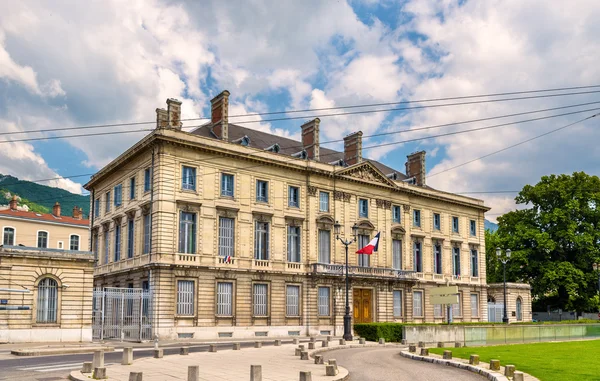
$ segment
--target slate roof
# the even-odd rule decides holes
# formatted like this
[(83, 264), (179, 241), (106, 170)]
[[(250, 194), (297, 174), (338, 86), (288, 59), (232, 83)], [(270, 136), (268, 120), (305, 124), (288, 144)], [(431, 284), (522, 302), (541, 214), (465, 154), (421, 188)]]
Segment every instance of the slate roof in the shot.
[(49, 213), (40, 213), (29, 211), (24, 211), (14, 210), (10, 209), (0, 210), (0, 218), (4, 216), (15, 218), (18, 218), (30, 220), (35, 220), (49, 222), (77, 225), (84, 227), (89, 226), (89, 219), (83, 219), (79, 220), (69, 216), (64, 216), (56, 217)]
[[(279, 153), (290, 156), (295, 153), (302, 151), (302, 143), (298, 141), (280, 136), (229, 123), (228, 128), (229, 142), (237, 140), (246, 136), (250, 139), (250, 147), (261, 149), (265, 149), (277, 143), (280, 147)], [(320, 162), (329, 163), (344, 159), (344, 153), (320, 146)], [(405, 174), (374, 160), (363, 159), (370, 162), (385, 175), (396, 173), (397, 180), (403, 180), (408, 178)], [(216, 139), (211, 130), (211, 124), (207, 124), (196, 129), (191, 133), (204, 137)]]

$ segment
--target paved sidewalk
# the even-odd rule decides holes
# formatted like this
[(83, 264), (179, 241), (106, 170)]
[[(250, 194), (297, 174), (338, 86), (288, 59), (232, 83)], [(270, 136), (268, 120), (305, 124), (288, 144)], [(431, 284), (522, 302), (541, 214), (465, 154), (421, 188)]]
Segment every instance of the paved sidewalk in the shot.
[[(294, 354), (297, 345), (285, 344), (281, 346), (267, 346), (260, 348), (251, 348), (238, 351), (230, 350), (221, 350), (215, 353), (207, 352), (191, 353), (185, 356), (177, 355), (166, 356), (162, 359), (148, 358), (134, 360), (133, 365), (111, 365), (106, 367), (107, 377), (112, 381), (128, 381), (130, 372), (143, 372), (143, 381), (187, 380), (188, 365), (200, 365), (200, 380), (209, 381), (238, 381), (250, 379), (250, 365), (262, 365), (263, 381), (298, 381), (300, 371), (311, 371), (312, 381), (332, 381), (345, 380), (348, 376), (348, 372), (345, 368), (338, 366), (339, 372), (336, 376), (325, 376), (325, 365), (314, 364), (314, 358), (309, 356), (309, 360), (302, 360)], [(359, 346), (358, 342), (351, 342), (344, 346), (339, 345), (339, 340), (329, 342), (328, 348), (322, 348), (321, 341), (316, 341), (315, 350), (306, 350), (311, 354), (321, 352), (325, 349), (336, 349), (354, 347)], [(79, 370), (71, 373), (71, 380), (90, 380), (90, 374), (82, 374)], [(374, 343), (368, 343), (360, 346), (384, 346)]]

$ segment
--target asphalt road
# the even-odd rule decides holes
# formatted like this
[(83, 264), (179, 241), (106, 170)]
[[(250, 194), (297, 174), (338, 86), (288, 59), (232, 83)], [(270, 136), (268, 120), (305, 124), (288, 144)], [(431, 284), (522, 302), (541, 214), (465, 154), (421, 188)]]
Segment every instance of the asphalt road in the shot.
[(323, 353), (325, 359), (336, 359), (338, 364), (349, 370), (351, 381), (437, 381), (450, 380), (473, 381), (482, 381), (487, 379), (467, 371), (451, 367), (407, 359), (400, 356), (398, 348), (391, 348), (366, 348), (337, 350)]

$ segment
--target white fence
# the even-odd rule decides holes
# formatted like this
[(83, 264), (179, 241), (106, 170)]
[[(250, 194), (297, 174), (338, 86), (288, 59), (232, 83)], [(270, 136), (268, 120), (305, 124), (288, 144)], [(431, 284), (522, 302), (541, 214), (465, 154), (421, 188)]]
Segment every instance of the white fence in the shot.
[(151, 319), (152, 313), (152, 294), (149, 290), (129, 288), (110, 288), (98, 289), (94, 289), (93, 304), (93, 338), (98, 340), (115, 339), (123, 341), (139, 341), (152, 339), (152, 323)]
[(502, 303), (488, 303), (488, 321), (491, 322), (502, 322), (503, 315), (504, 311), (504, 304)]

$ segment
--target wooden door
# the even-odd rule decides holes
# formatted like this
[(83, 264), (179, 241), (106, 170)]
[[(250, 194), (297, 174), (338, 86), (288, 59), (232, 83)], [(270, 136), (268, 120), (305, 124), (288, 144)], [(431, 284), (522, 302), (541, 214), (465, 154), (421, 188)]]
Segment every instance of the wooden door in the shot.
[(372, 322), (372, 290), (368, 289), (353, 289), (353, 301), (354, 323), (368, 323)]

